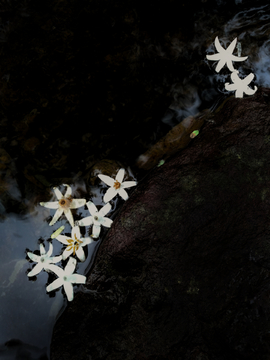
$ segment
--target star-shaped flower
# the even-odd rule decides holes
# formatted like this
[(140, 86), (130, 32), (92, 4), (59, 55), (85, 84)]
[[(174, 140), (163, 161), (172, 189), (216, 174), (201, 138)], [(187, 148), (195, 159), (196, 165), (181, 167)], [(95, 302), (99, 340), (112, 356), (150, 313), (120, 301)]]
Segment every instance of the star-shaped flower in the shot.
[(67, 296), (68, 301), (72, 301), (74, 297), (72, 284), (85, 284), (87, 278), (83, 275), (77, 274), (73, 274), (74, 271), (76, 267), (76, 259), (70, 257), (68, 262), (64, 270), (61, 268), (55, 265), (50, 265), (49, 270), (55, 273), (58, 277), (59, 278), (55, 280), (50, 284), (46, 287), (47, 292), (53, 291), (54, 290), (62, 286), (64, 287), (64, 290)]
[(96, 239), (99, 235), (101, 230), (101, 225), (102, 225), (106, 227), (111, 227), (111, 225), (113, 221), (110, 219), (105, 217), (105, 216), (111, 209), (111, 205), (108, 203), (99, 210), (99, 212), (96, 206), (90, 201), (86, 204), (91, 215), (85, 218), (78, 221), (77, 220), (77, 224), (80, 226), (84, 226), (93, 225), (92, 232), (92, 237)]
[(45, 248), (43, 244), (40, 244), (40, 256), (30, 252), (27, 252), (28, 257), (33, 261), (37, 263), (32, 270), (28, 273), (28, 277), (34, 276), (41, 272), (42, 269), (47, 270), (49, 264), (57, 263), (58, 262), (62, 260), (62, 255), (54, 257), (51, 257), (53, 250), (53, 246), (50, 242), (49, 245), (49, 249), (47, 253), (46, 254)]
[(242, 98), (244, 93), (248, 95), (253, 95), (257, 90), (257, 86), (254, 87), (253, 91), (248, 85), (253, 79), (255, 74), (251, 73), (243, 79), (240, 79), (238, 75), (236, 74), (240, 73), (238, 71), (234, 71), (231, 75), (232, 84), (226, 83), (225, 84), (225, 89), (229, 91), (236, 91), (235, 93), (235, 97), (238, 98)]
[(60, 235), (56, 236), (56, 239), (67, 246), (62, 255), (64, 261), (66, 259), (71, 255), (75, 255), (75, 253), (81, 262), (85, 261), (85, 254), (83, 248), (83, 246), (89, 244), (93, 241), (90, 237), (82, 238), (81, 237), (80, 231), (78, 226), (76, 226), (72, 228), (72, 230), (71, 237), (66, 236), (64, 235)]
[(64, 184), (67, 188), (65, 195), (62, 195), (62, 194), (59, 189), (55, 188), (53, 189), (58, 201), (48, 202), (41, 202), (40, 205), (46, 207), (46, 208), (57, 209), (50, 223), (49, 224), (50, 226), (54, 224), (59, 218), (62, 214), (63, 213), (65, 214), (68, 220), (72, 227), (74, 227), (74, 221), (73, 216), (71, 212), (71, 209), (75, 209), (77, 208), (85, 205), (86, 201), (85, 199), (73, 199), (71, 195), (72, 194), (72, 190), (70, 186), (66, 184)]
[(105, 194), (103, 200), (106, 204), (108, 202), (118, 194), (125, 200), (129, 199), (128, 198), (128, 193), (123, 189), (128, 188), (137, 185), (137, 181), (127, 181), (123, 182), (124, 175), (125, 171), (122, 167), (118, 172), (115, 179), (112, 178), (106, 175), (100, 174), (98, 176), (100, 179), (110, 187)]
[(232, 61), (242, 61), (246, 60), (249, 56), (243, 57), (241, 57), (233, 55), (233, 52), (237, 42), (237, 38), (234, 39), (227, 49), (224, 49), (221, 45), (218, 38), (217, 36), (215, 39), (215, 45), (216, 49), (219, 53), (211, 55), (206, 55), (206, 59), (213, 61), (218, 61), (218, 63), (215, 70), (218, 72), (222, 69), (225, 63), (231, 72), (235, 71), (234, 67), (233, 66)]

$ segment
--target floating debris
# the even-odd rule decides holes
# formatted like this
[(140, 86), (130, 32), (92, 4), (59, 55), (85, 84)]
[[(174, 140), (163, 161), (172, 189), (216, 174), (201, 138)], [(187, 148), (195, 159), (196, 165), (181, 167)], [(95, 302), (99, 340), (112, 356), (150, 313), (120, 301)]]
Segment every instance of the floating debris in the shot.
[(163, 160), (160, 160), (157, 166), (158, 167), (162, 166), (165, 162), (165, 160), (161, 159)]
[(193, 131), (190, 135), (190, 139), (191, 137), (192, 139), (196, 137), (199, 133), (199, 130), (197, 130)]
[(64, 225), (60, 227), (51, 235), (51, 239), (54, 239), (55, 238), (64, 230), (65, 226)]

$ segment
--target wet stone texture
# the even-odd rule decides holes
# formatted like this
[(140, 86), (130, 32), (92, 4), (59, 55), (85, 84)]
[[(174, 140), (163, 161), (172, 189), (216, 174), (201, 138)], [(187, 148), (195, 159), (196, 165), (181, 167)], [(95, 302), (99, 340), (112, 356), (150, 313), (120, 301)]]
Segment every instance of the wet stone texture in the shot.
[(229, 98), (218, 111), (205, 119), (205, 123), (200, 133), (187, 148), (175, 155), (163, 165), (154, 169), (139, 184), (121, 210), (106, 238), (101, 245), (94, 265), (88, 277), (85, 293), (78, 293), (55, 325), (52, 343), (52, 360), (87, 359), (186, 360), (238, 360), (242, 359), (263, 360), (269, 359), (270, 309), (270, 237), (269, 222), (270, 200), (270, 89), (260, 89), (254, 96), (242, 99)]

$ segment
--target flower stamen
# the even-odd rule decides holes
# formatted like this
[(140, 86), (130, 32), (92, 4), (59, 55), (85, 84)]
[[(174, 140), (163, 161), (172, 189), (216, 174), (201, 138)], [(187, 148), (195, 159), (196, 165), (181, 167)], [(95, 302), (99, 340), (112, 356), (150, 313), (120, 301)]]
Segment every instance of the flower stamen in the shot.
[(67, 250), (69, 251), (73, 250), (73, 255), (75, 255), (77, 250), (79, 249), (80, 244), (84, 243), (81, 240), (77, 239), (76, 234), (74, 235), (75, 239), (67, 239), (67, 242), (70, 244), (67, 246)]
[(68, 209), (70, 208), (71, 200), (72, 202), (72, 197), (68, 198), (64, 197), (59, 200), (59, 205), (62, 206), (60, 207), (64, 209)]
[(113, 186), (116, 190), (120, 188), (121, 187), (121, 183), (120, 182), (116, 180)]

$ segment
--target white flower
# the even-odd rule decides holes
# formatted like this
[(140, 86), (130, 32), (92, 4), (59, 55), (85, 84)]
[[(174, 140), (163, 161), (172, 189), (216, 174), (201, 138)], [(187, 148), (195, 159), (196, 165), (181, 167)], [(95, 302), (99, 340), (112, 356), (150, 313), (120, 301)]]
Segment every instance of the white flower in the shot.
[(100, 174), (98, 176), (100, 179), (110, 187), (105, 194), (103, 200), (106, 204), (108, 202), (118, 194), (125, 200), (129, 199), (128, 198), (128, 193), (123, 189), (128, 188), (137, 185), (137, 181), (127, 181), (123, 182), (124, 175), (125, 171), (122, 167), (118, 172), (115, 179), (112, 178), (106, 175)]
[(49, 224), (50, 226), (54, 224), (59, 218), (62, 214), (63, 213), (65, 214), (68, 220), (72, 227), (74, 227), (74, 223), (73, 216), (71, 212), (71, 209), (75, 209), (77, 208), (85, 205), (86, 201), (85, 199), (73, 199), (71, 195), (72, 191), (71, 187), (69, 185), (65, 184), (64, 184), (67, 188), (65, 195), (63, 196), (59, 189), (55, 188), (53, 189), (58, 200), (59, 201), (49, 202), (41, 202), (40, 205), (46, 207), (46, 208), (57, 209), (53, 217), (53, 218)]
[(231, 75), (232, 84), (226, 83), (225, 84), (225, 89), (229, 91), (236, 91), (235, 93), (235, 97), (238, 98), (243, 98), (243, 94), (252, 95), (257, 91), (257, 86), (254, 87), (254, 90), (249, 87), (249, 83), (253, 80), (255, 74), (251, 73), (243, 79), (240, 79), (238, 75), (236, 74), (240, 73), (238, 71), (234, 71)]
[(75, 253), (81, 262), (85, 261), (85, 254), (82, 247), (86, 245), (91, 243), (93, 240), (88, 237), (86, 238), (81, 238), (81, 236), (80, 231), (78, 226), (76, 226), (72, 228), (72, 230), (71, 237), (70, 237), (64, 235), (60, 235), (56, 236), (56, 239), (67, 246), (62, 255), (64, 261), (66, 259), (71, 255), (75, 255)]
[(68, 262), (64, 270), (61, 268), (55, 265), (50, 265), (48, 269), (55, 273), (58, 277), (59, 278), (55, 280), (50, 284), (46, 287), (47, 292), (53, 291), (54, 290), (62, 286), (63, 284), (68, 301), (72, 301), (74, 297), (72, 284), (76, 283), (77, 284), (85, 284), (87, 278), (83, 275), (77, 274), (73, 274), (74, 271), (76, 266), (76, 259), (70, 257)]
[(237, 38), (234, 39), (227, 49), (224, 49), (221, 45), (218, 38), (217, 36), (215, 39), (215, 46), (218, 52), (217, 54), (210, 55), (206, 55), (206, 59), (213, 61), (218, 61), (218, 63), (215, 70), (218, 72), (222, 69), (225, 63), (231, 72), (235, 71), (234, 67), (233, 66), (232, 61), (242, 61), (246, 60), (249, 56), (243, 57), (241, 57), (233, 55), (233, 52), (236, 45), (237, 39)]
[(27, 252), (28, 257), (33, 261), (37, 263), (31, 271), (27, 274), (29, 277), (34, 276), (41, 272), (42, 269), (47, 270), (49, 264), (56, 263), (62, 260), (62, 255), (54, 257), (51, 257), (53, 251), (53, 247), (51, 243), (49, 243), (49, 249), (47, 253), (46, 252), (43, 244), (40, 244), (40, 256), (30, 252)]
[(111, 225), (113, 221), (110, 219), (105, 217), (105, 216), (111, 209), (111, 205), (108, 203), (99, 210), (99, 212), (96, 206), (90, 201), (86, 203), (86, 204), (91, 215), (87, 217), (76, 222), (79, 226), (84, 226), (93, 225), (92, 232), (92, 236), (93, 238), (97, 238), (100, 234), (101, 226), (102, 225), (106, 227), (111, 227)]

